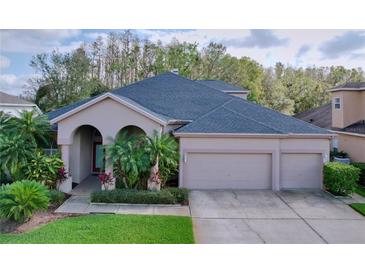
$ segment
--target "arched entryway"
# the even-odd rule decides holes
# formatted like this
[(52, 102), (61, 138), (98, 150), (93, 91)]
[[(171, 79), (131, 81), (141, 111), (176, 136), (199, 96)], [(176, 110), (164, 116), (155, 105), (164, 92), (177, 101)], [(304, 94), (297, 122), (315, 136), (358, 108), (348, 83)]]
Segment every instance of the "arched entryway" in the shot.
[(95, 127), (90, 125), (83, 125), (74, 130), (73, 136), (73, 140), (70, 151), (70, 171), (73, 183), (78, 185), (74, 190), (75, 194), (87, 194), (93, 191), (100, 190), (100, 185), (98, 181), (97, 175), (105, 169), (105, 159), (103, 145), (103, 137), (99, 130)]

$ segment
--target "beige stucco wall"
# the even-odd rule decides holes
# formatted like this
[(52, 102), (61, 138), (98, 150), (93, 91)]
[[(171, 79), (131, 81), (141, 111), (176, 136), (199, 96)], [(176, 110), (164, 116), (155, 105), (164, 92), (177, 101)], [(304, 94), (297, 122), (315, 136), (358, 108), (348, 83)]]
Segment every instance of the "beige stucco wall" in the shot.
[[(102, 143), (107, 144), (112, 143), (120, 130), (129, 125), (139, 126), (147, 135), (153, 134), (154, 130), (161, 132), (163, 131), (162, 125), (126, 106), (109, 98), (106, 98), (58, 122), (58, 132), (57, 141), (62, 150), (62, 158), (66, 167), (70, 172), (72, 177), (72, 181), (78, 183), (82, 182), (92, 171), (92, 162), (93, 128), (81, 126), (88, 125), (97, 129), (102, 136)], [(112, 165), (106, 154), (106, 172), (112, 172)], [(66, 188), (71, 191), (71, 185)]]
[(365, 136), (359, 136), (344, 134), (339, 133), (341, 132), (335, 132), (339, 135), (337, 136), (338, 144), (338, 148), (340, 151), (344, 151), (348, 153), (352, 161), (357, 162), (365, 162)]
[[(357, 122), (361, 120), (365, 120), (365, 92), (353, 91), (339, 91), (335, 92), (332, 92), (332, 126), (336, 128), (343, 128)], [(341, 104), (341, 109), (334, 109), (334, 102), (335, 98), (340, 98)]]
[(107, 143), (114, 139), (119, 130), (128, 125), (134, 125), (139, 127), (144, 130), (150, 136), (154, 130), (163, 131), (162, 126), (156, 122), (129, 108), (109, 98), (107, 98), (66, 118), (58, 123), (58, 144), (72, 144), (75, 130), (82, 125), (89, 125), (93, 126), (99, 130), (103, 138), (103, 143)]
[[(186, 137), (180, 137), (180, 167), (179, 181), (180, 187), (184, 187), (185, 182), (184, 175), (184, 168), (189, 160), (188, 157), (189, 152), (209, 152), (213, 153), (220, 152), (248, 153), (255, 154), (270, 153), (272, 156), (272, 168), (266, 171), (262, 170), (262, 172), (271, 172), (272, 183), (272, 187), (275, 191), (280, 189), (281, 155), (285, 153), (320, 154), (322, 157), (322, 162), (328, 161), (329, 155), (330, 140), (317, 138), (309, 139), (300, 139), (288, 138), (284, 139), (280, 138), (208, 138)], [(300, 159), (297, 164), (301, 165)], [(209, 179), (210, 174), (206, 174)]]
[(72, 173), (73, 182), (78, 183), (82, 182), (85, 179), (90, 175), (92, 168), (91, 164), (92, 162), (92, 156), (93, 134), (93, 129), (90, 127), (80, 127), (76, 132), (74, 136), (74, 141), (71, 146), (70, 169), (71, 175)]

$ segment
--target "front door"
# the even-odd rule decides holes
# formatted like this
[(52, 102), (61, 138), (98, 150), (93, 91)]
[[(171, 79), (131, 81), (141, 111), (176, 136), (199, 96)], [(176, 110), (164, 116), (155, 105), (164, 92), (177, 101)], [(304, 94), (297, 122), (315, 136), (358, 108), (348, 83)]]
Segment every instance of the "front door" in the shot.
[(93, 155), (92, 172), (97, 173), (98, 173), (103, 169), (104, 159), (104, 152), (103, 147), (101, 142), (94, 142), (93, 145)]

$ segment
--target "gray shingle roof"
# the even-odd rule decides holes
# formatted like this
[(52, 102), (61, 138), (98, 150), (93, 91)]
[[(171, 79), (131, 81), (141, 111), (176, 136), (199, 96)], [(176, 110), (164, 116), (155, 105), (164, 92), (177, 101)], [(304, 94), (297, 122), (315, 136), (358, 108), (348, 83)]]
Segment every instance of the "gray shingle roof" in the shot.
[(365, 82), (350, 82), (340, 85), (337, 86), (329, 90), (331, 91), (342, 90), (352, 90), (356, 89), (360, 91), (361, 91), (365, 90)]
[(360, 134), (364, 134), (365, 136), (365, 120), (361, 120), (363, 121), (358, 121), (358, 122), (344, 128), (339, 131), (354, 133)]
[(247, 89), (236, 86), (233, 85), (220, 80), (196, 80), (196, 82), (200, 84), (205, 85), (212, 88), (223, 91), (235, 91), (240, 92), (238, 91), (244, 92), (248, 92), (248, 90)]
[(332, 103), (328, 103), (317, 108), (311, 109), (307, 111), (299, 113), (293, 116), (298, 119), (302, 120), (317, 126), (323, 128), (331, 129), (332, 125)]
[[(328, 131), (307, 123), (247, 101), (233, 97), (221, 91), (171, 73), (165, 73), (140, 81), (128, 86), (113, 90), (111, 93), (148, 112), (166, 121), (171, 119), (176, 120), (192, 120), (193, 122), (179, 129), (178, 132), (217, 133), (260, 133), (277, 134), (290, 133), (327, 134)], [(54, 111), (48, 114), (49, 118), (53, 119), (95, 98), (92, 97)]]
[(98, 95), (85, 99), (81, 100), (72, 104), (68, 105), (47, 113), (49, 121), (50, 120), (51, 120), (72, 110), (94, 99), (102, 95)]
[(34, 103), (27, 101), (18, 97), (19, 96), (14, 96), (0, 91), (0, 104), (19, 104), (34, 105)]
[(183, 120), (194, 120), (218, 106), (231, 99), (232, 97), (222, 92), (197, 83), (194, 81), (184, 78), (173, 73), (168, 72), (135, 83), (131, 85), (112, 91), (113, 94), (120, 95), (128, 98), (134, 101), (140, 105), (152, 111), (174, 119)]
[(187, 125), (177, 130), (180, 133), (250, 133), (273, 134), (287, 134), (291, 133), (298, 134), (330, 134), (327, 130), (318, 127), (305, 122), (258, 105), (245, 100), (235, 99), (231, 99), (229, 102)]

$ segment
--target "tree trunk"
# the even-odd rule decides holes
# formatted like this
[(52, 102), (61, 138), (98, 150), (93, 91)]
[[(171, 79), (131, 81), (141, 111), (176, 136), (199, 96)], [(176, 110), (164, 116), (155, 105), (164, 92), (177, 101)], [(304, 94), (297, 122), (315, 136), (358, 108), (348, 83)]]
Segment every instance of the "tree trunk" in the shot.
[(150, 176), (148, 180), (147, 185), (148, 190), (159, 191), (160, 191), (161, 187), (161, 179), (159, 173), (159, 158), (157, 155), (155, 166), (154, 164), (151, 168)]

